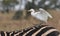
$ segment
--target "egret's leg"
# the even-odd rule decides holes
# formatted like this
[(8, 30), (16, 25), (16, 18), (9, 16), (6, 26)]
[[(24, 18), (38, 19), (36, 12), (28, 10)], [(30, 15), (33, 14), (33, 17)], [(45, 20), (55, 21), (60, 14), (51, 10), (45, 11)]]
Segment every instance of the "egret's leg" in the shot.
[(41, 21), (40, 20), (40, 24), (47, 24), (47, 22)]
[(45, 22), (41, 21), (40, 20), (40, 24), (43, 24)]

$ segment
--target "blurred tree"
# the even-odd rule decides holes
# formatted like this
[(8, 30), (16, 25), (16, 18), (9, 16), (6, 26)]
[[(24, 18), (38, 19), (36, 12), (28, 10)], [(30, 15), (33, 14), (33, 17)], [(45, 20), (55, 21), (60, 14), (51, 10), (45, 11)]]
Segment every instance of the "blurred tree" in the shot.
[(11, 2), (11, 0), (3, 0), (3, 4), (5, 5), (9, 5)]
[(10, 5), (10, 3), (16, 3), (14, 4), (18, 3), (17, 0), (3, 0), (3, 4), (6, 5)]
[(11, 1), (12, 0), (3, 0), (2, 4), (3, 2), (4, 13), (6, 11), (8, 14), (8, 7)]
[(2, 4), (3, 3), (4, 12), (5, 10), (8, 14), (9, 8), (11, 6), (11, 2), (14, 6), (14, 4), (18, 3), (17, 0), (3, 0)]

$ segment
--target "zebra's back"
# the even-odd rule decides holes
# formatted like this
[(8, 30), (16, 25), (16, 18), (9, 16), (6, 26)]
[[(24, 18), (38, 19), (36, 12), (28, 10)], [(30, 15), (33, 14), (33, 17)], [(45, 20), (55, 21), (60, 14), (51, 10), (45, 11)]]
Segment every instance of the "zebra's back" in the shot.
[(2, 31), (0, 32), (0, 36), (60, 36), (60, 32), (56, 29), (53, 27), (46, 25), (38, 25), (34, 26), (30, 28), (25, 29), (17, 31), (7, 32)]

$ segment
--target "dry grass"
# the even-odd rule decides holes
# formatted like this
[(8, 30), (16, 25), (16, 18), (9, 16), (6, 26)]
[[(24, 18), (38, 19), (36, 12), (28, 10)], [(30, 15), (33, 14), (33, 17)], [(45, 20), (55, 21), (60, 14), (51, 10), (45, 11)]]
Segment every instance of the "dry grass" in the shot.
[[(15, 12), (11, 12), (8, 14), (5, 13), (5, 14), (0, 13), (0, 31), (3, 30), (3, 31), (7, 31), (20, 30), (26, 28), (31, 27), (35, 24), (41, 23), (40, 22), (40, 21), (36, 19), (31, 16), (30, 16), (28, 20), (24, 19), (20, 20), (12, 20), (12, 16), (16, 13)], [(53, 18), (54, 19), (49, 19), (47, 24), (53, 26), (58, 29), (60, 30), (59, 26), (60, 28), (60, 12), (59, 11), (51, 10), (47, 10), (52, 14)]]

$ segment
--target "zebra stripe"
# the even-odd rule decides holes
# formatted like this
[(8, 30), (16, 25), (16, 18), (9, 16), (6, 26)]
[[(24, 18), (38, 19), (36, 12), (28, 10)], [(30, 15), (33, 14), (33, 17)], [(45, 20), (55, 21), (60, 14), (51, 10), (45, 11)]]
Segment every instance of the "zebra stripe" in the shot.
[(48, 36), (46, 35), (50, 33), (58, 30), (55, 29), (51, 29), (49, 30), (43, 34), (41, 35), (44, 36)]
[(60, 36), (60, 34), (58, 35), (59, 36)]
[(23, 31), (20, 32), (14, 35), (15, 36), (16, 36), (23, 32)]
[(0, 36), (9, 36), (9, 32), (1, 31), (0, 32)]
[(48, 27), (50, 26), (47, 26), (43, 27), (33, 34), (32, 36), (34, 35), (35, 36), (42, 30), (47, 27)]
[(17, 31), (7, 32), (2, 31), (0, 32), (0, 36), (60, 36), (60, 32), (56, 29), (53, 27), (46, 25), (38, 25), (34, 26), (30, 28), (25, 29)]
[(25, 35), (32, 31), (36, 29), (34, 28), (28, 31), (24, 34), (23, 35), (23, 36), (27, 36)]

